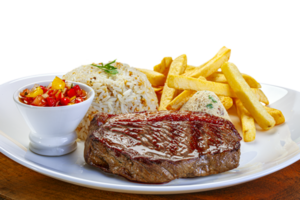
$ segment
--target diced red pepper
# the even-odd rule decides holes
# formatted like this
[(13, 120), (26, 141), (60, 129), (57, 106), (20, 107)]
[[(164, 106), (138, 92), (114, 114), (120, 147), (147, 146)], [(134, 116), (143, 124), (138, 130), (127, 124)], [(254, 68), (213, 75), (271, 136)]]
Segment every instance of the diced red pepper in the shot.
[(71, 98), (76, 95), (75, 89), (71, 88), (67, 93), (68, 97)]
[(53, 97), (49, 97), (45, 100), (47, 100), (47, 106), (53, 107), (54, 105), (55, 107), (56, 102), (54, 98)]
[(53, 96), (57, 94), (57, 92), (61, 91), (59, 90), (55, 90), (57, 89), (52, 90), (52, 89), (48, 92), (49, 96)]
[(67, 105), (70, 101), (71, 100), (67, 97), (63, 97), (62, 99), (61, 97), (60, 103), (63, 105)]
[(72, 88), (75, 90), (76, 94), (77, 97), (82, 95), (82, 92), (80, 87), (78, 86), (80, 85), (77, 85)]
[(64, 98), (64, 96), (62, 92), (60, 91), (56, 93), (55, 96), (56, 100), (62, 100), (60, 99)]
[(76, 85), (72, 88), (75, 90), (80, 90), (81, 89), (79, 85)]
[(34, 98), (29, 97), (25, 97), (24, 101), (23, 99), (24, 103), (31, 105), (29, 104), (32, 104)]

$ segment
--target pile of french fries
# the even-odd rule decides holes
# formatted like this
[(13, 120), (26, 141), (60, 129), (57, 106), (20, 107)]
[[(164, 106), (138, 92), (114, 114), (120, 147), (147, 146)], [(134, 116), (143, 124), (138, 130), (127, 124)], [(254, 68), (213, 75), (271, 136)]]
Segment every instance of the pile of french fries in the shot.
[(219, 98), (222, 103), (227, 110), (234, 106), (235, 107), (242, 126), (243, 138), (245, 142), (250, 142), (255, 139), (256, 133), (255, 122), (264, 130), (268, 130), (277, 125), (284, 123), (285, 119), (281, 111), (267, 106), (269, 105), (268, 99), (261, 89), (261, 85), (252, 77), (246, 74), (242, 74), (234, 64), (229, 62), (231, 50), (223, 46), (214, 57), (207, 62), (197, 67), (193, 66), (187, 64), (187, 58), (185, 54), (182, 55), (173, 60), (170, 56), (162, 59), (161, 63), (155, 66), (153, 70), (137, 69), (145, 74), (152, 85), (159, 101), (159, 110), (179, 110), (197, 91), (206, 90), (214, 92)]

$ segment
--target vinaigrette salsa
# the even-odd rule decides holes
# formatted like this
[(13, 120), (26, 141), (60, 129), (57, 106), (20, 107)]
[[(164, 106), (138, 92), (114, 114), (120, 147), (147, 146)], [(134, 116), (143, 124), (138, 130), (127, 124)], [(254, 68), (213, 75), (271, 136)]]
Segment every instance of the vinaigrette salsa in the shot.
[(48, 87), (36, 84), (31, 90), (27, 89), (24, 90), (20, 93), (19, 98), (20, 102), (28, 105), (44, 107), (54, 107), (70, 105), (76, 104), (85, 101), (87, 98), (87, 93), (85, 90), (81, 89), (79, 85), (75, 85), (59, 78), (60, 77), (55, 77), (55, 79), (47, 86)]

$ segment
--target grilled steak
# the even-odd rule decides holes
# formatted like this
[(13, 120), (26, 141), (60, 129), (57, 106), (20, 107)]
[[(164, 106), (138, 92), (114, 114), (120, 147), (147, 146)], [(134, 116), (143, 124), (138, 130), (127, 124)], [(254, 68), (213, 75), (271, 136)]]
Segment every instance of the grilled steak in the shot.
[(101, 169), (106, 172), (116, 174), (124, 177), (131, 181), (147, 183), (164, 183), (179, 178), (205, 176), (224, 172), (238, 167), (240, 155), (240, 142), (241, 138), (234, 126), (229, 120), (216, 116), (201, 112), (196, 112), (186, 111), (182, 112), (170, 111), (160, 111), (151, 113), (147, 112), (113, 115), (101, 113), (96, 115), (91, 122), (89, 135), (85, 143), (84, 155), (86, 163)]

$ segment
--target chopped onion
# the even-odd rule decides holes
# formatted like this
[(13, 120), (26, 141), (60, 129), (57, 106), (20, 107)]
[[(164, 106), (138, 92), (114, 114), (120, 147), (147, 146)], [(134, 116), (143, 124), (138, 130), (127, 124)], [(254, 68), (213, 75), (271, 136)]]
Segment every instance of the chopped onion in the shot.
[(41, 95), (43, 96), (42, 97), (45, 99), (49, 97), (50, 96), (46, 93)]
[(32, 92), (33, 92), (36, 88), (40, 86), (41, 85), (35, 84), (31, 90), (29, 91)]
[(72, 83), (68, 82), (66, 82), (66, 85), (68, 89), (70, 89), (72, 85)]
[(51, 81), (47, 87), (48, 90), (52, 85), (52, 82)]

